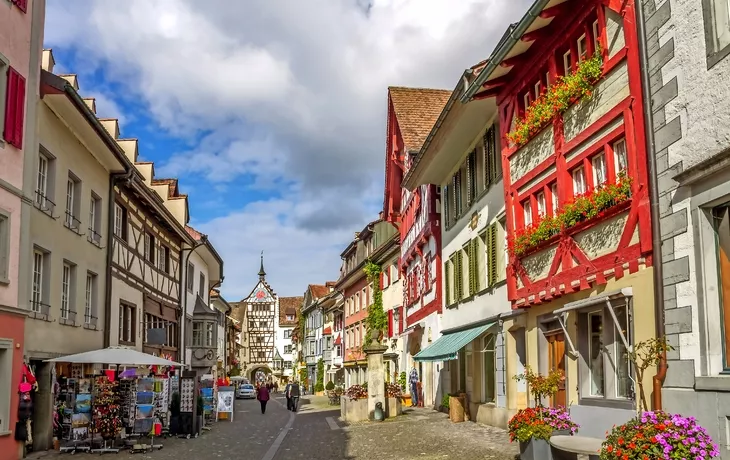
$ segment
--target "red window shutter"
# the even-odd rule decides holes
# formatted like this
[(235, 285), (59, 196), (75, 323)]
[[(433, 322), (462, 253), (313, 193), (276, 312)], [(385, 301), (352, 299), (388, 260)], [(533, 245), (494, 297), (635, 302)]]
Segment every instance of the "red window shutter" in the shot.
[(393, 337), (393, 310), (391, 309), (392, 310), (388, 310), (388, 336), (389, 338)]
[(5, 119), (3, 137), (9, 144), (14, 146), (19, 149), (22, 148), (24, 117), (25, 89), (26, 85), (25, 78), (21, 75), (13, 68), (9, 67), (7, 73), (6, 101), (5, 112)]
[(379, 278), (379, 285), (381, 290), (384, 289), (384, 275), (381, 271)]
[(400, 313), (398, 317), (398, 329), (401, 333), (403, 331), (404, 317), (405, 310), (403, 306), (400, 307)]
[(15, 4), (22, 12), (27, 13), (27, 0), (11, 0), (13, 4)]

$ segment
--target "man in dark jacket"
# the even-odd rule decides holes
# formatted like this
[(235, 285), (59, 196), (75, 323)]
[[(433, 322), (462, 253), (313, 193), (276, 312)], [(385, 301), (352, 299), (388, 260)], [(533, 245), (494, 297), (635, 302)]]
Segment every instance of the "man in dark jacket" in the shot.
[(292, 402), (290, 395), (290, 389), (293, 383), (289, 382), (285, 385), (284, 392), (286, 398), (287, 406), (287, 410), (291, 410), (291, 406)]
[(296, 412), (300, 396), (300, 388), (298, 382), (294, 381), (289, 390), (287, 394), (291, 400), (291, 410)]

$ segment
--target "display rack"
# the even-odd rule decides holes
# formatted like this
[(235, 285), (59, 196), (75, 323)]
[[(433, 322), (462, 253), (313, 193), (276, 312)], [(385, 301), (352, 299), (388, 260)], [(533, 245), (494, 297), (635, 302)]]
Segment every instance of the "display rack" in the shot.
[(122, 427), (121, 412), (118, 390), (118, 385), (116, 381), (110, 381), (107, 376), (100, 376), (95, 378), (92, 405), (93, 420), (92, 423), (92, 442), (94, 434), (100, 434), (103, 441), (102, 447), (91, 449), (91, 453), (118, 453), (119, 449), (114, 447), (114, 442)]

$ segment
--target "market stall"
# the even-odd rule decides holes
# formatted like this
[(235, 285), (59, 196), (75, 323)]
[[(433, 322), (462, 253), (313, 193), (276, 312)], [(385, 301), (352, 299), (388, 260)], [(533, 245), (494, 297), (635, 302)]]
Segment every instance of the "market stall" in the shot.
[[(173, 361), (124, 347), (110, 347), (103, 349), (52, 359), (47, 362), (58, 364), (54, 373), (54, 390), (57, 419), (55, 426), (56, 437), (62, 445), (58, 448), (63, 452), (90, 451), (95, 453), (118, 452), (120, 443), (134, 451), (145, 451), (163, 447), (154, 443), (154, 437), (162, 435), (169, 426), (168, 410), (170, 403), (170, 388), (177, 385), (174, 369), (182, 365)], [(150, 444), (140, 442), (142, 438), (150, 438)]]

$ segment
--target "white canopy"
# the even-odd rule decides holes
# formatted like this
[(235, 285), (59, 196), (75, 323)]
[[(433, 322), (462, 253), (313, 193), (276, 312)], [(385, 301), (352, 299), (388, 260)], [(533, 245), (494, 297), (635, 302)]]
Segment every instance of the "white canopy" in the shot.
[(107, 348), (71, 355), (64, 356), (48, 360), (46, 362), (62, 362), (78, 364), (82, 363), (91, 364), (103, 364), (133, 366), (174, 366), (181, 367), (183, 366), (179, 363), (138, 351), (134, 349), (125, 347), (112, 346)]

